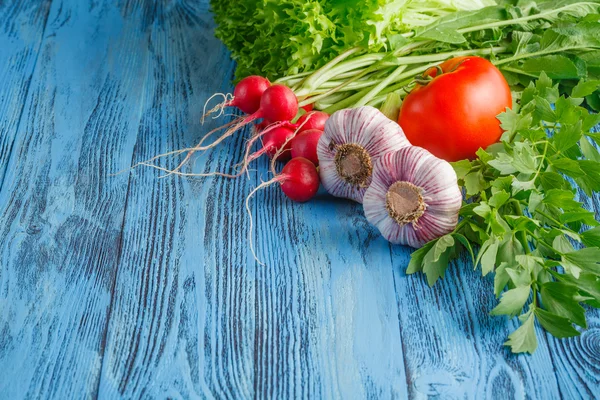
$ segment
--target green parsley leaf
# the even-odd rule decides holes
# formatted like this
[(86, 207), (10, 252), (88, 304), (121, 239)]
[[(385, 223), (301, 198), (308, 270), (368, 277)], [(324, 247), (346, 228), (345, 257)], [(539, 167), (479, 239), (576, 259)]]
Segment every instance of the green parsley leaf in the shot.
[(578, 278), (576, 278), (571, 275), (565, 274), (561, 274), (555, 271), (551, 271), (552, 275), (557, 279), (563, 282), (573, 286), (577, 291), (582, 292), (588, 295), (593, 297), (595, 300), (600, 301), (600, 277), (594, 274), (582, 272)]
[[(586, 248), (563, 254), (562, 259), (564, 269), (570, 268), (572, 272), (574, 266), (575, 268), (580, 270), (598, 275), (600, 275), (600, 248), (592, 247)], [(575, 272), (576, 273), (570, 272), (576, 279), (579, 275), (579, 273)]]
[(464, 178), (465, 186), (467, 190), (467, 195), (471, 196), (476, 194), (480, 192), (484, 187), (483, 180), (483, 176), (480, 170), (474, 172), (468, 173)]
[(584, 309), (575, 298), (577, 294), (576, 288), (571, 285), (561, 282), (548, 282), (541, 285), (540, 293), (545, 308), (552, 313), (568, 319), (574, 323), (586, 329), (587, 326)]
[(530, 286), (522, 286), (507, 291), (503, 293), (499, 304), (490, 313), (490, 315), (507, 315), (511, 318), (519, 314), (523, 308), (530, 294), (531, 290)]
[(464, 247), (469, 253), (471, 257), (471, 259), (473, 263), (475, 262), (475, 258), (473, 250), (471, 244), (466, 237), (462, 235), (457, 233), (453, 233), (452, 236), (461, 243)]
[(427, 254), (436, 243), (438, 241), (431, 241), (415, 251), (411, 255), (411, 259), (407, 268), (406, 273), (408, 275), (418, 272), (422, 271), (423, 267), (422, 265), (426, 254)]
[(450, 234), (443, 236), (438, 240), (433, 248), (433, 257), (430, 261), (437, 262), (444, 253), (446, 253), (449, 248), (454, 246), (455, 242), (453, 236)]
[(585, 245), (589, 247), (600, 247), (600, 227), (598, 226), (597, 226), (593, 228), (585, 231), (581, 234), (581, 236), (582, 240)]
[(533, 117), (529, 114), (521, 114), (511, 109), (506, 109), (506, 111), (498, 115), (498, 119), (500, 120), (502, 129), (510, 136), (514, 135), (518, 131), (524, 130), (529, 128), (532, 124)]
[(510, 275), (505, 271), (509, 264), (506, 262), (502, 262), (496, 269), (494, 279), (494, 295), (498, 298), (510, 280)]
[(582, 127), (582, 122), (580, 119), (576, 124), (571, 125), (561, 126), (559, 130), (554, 134), (553, 141), (556, 148), (561, 151), (565, 151), (578, 143), (581, 138), (583, 134)]
[(579, 209), (582, 204), (574, 200), (574, 193), (570, 191), (566, 190), (552, 189), (547, 191), (544, 197), (543, 202), (545, 204), (557, 207), (566, 210)]
[(533, 148), (529, 143), (518, 142), (513, 145), (515, 146), (514, 150), (513, 161), (512, 163), (516, 170), (524, 174), (532, 174), (536, 172), (537, 168), (537, 163), (534, 157), (534, 152)]
[(518, 287), (522, 287), (524, 286), (528, 287), (532, 284), (531, 273), (532, 271), (526, 268), (518, 267), (507, 267), (505, 271), (509, 275), (510, 279), (514, 286)]
[(553, 122), (557, 121), (556, 117), (555, 112), (552, 108), (549, 101), (539, 96), (535, 96), (535, 101), (536, 107), (533, 115), (534, 119), (534, 122), (544, 121)]
[(489, 272), (493, 271), (499, 246), (499, 243), (495, 237), (491, 237), (489, 240), (484, 243), (479, 253), (482, 271), (483, 276), (487, 275)]
[(583, 98), (592, 94), (597, 90), (600, 89), (600, 80), (588, 80), (590, 81), (581, 80), (573, 89), (571, 95), (573, 97), (579, 98)]
[(570, 188), (570, 184), (567, 182), (563, 176), (555, 172), (545, 172), (541, 174), (541, 184), (543, 189), (547, 191), (553, 189), (565, 189)]
[(451, 163), (451, 164), (455, 171), (458, 179), (464, 179), (466, 175), (470, 172), (472, 168), (472, 163), (468, 160), (462, 160), (460, 161)]
[(555, 160), (551, 160), (552, 165), (559, 171), (564, 173), (569, 176), (574, 177), (572, 178), (582, 177), (586, 175), (582, 169), (577, 161), (566, 158), (559, 158)]
[(502, 190), (493, 194), (491, 198), (488, 200), (488, 204), (492, 206), (492, 207), (499, 208), (503, 206), (508, 200), (510, 198), (510, 194), (503, 190)]
[(529, 200), (528, 208), (529, 212), (533, 214), (537, 208), (542, 202), (543, 200), (543, 196), (538, 192), (536, 192), (532, 191), (530, 195)]
[(570, 212), (565, 212), (559, 216), (560, 222), (567, 224), (569, 223), (578, 222), (578, 227), (574, 230), (578, 230), (582, 223), (586, 224), (590, 226), (596, 226), (600, 224), (595, 218), (595, 214), (596, 213), (582, 209), (581, 210), (577, 210)]
[(568, 319), (554, 314), (544, 310), (540, 308), (536, 308), (534, 312), (540, 324), (549, 332), (554, 336), (558, 338), (562, 338), (573, 337), (581, 334), (573, 327), (571, 323)]
[(537, 338), (535, 332), (534, 325), (535, 317), (533, 313), (528, 313), (527, 319), (525, 321), (516, 331), (509, 335), (508, 340), (503, 344), (506, 346), (510, 346), (513, 353), (522, 353), (526, 352), (532, 354), (537, 348)]
[(583, 154), (586, 159), (592, 160), (598, 162), (600, 161), (600, 154), (596, 148), (585, 138), (580, 139), (580, 147)]
[(501, 174), (506, 175), (511, 174), (517, 172), (517, 167), (515, 167), (513, 163), (514, 162), (514, 158), (505, 153), (499, 153), (497, 158), (488, 162), (489, 165), (498, 170)]
[(423, 259), (423, 268), (422, 270), (426, 275), (429, 286), (433, 286), (440, 277), (443, 278), (450, 259), (451, 252), (454, 248), (455, 242), (451, 234), (444, 236), (436, 241), (432, 249), (429, 250)]

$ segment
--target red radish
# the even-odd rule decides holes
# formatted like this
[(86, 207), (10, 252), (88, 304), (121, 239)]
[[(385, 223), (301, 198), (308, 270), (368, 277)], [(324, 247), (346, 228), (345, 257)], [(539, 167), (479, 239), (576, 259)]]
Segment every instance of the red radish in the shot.
[(320, 182), (319, 175), (315, 166), (310, 160), (302, 157), (297, 157), (289, 161), (282, 170), (281, 174), (277, 177), (283, 191), (287, 197), (296, 202), (305, 202), (313, 198), (318, 190)]
[(317, 144), (323, 132), (322, 130), (314, 129), (310, 129), (299, 132), (291, 141), (291, 157), (294, 159), (298, 157), (302, 157), (307, 159), (312, 162), (316, 166), (320, 165), (317, 154)]
[(252, 237), (252, 214), (250, 209), (249, 202), (253, 195), (260, 189), (271, 185), (275, 183), (279, 183), (285, 195), (292, 200), (298, 202), (305, 202), (313, 198), (318, 190), (320, 184), (320, 180), (318, 172), (314, 164), (310, 161), (302, 157), (298, 157), (291, 160), (286, 164), (280, 173), (270, 180), (262, 183), (253, 190), (246, 199), (246, 209), (250, 217), (249, 236), (250, 249), (255, 259), (259, 264), (264, 265), (257, 257), (254, 249)]
[(262, 95), (271, 85), (270, 81), (266, 78), (259, 76), (248, 76), (240, 81), (236, 86), (234, 90), (234, 96), (229, 105), (238, 107), (242, 111), (247, 114), (255, 113), (259, 109)]
[[(311, 130), (315, 129), (323, 131), (325, 123), (329, 117), (327, 113), (319, 111), (313, 111), (301, 116), (295, 124), (287, 121), (273, 123), (269, 123), (266, 119), (259, 124), (255, 125), (256, 131), (256, 135), (247, 144), (244, 161), (242, 164), (241, 171), (245, 170), (250, 162), (259, 157), (266, 152), (271, 159), (275, 151), (280, 148), (282, 143), (286, 140), (290, 140), (295, 134), (299, 134), (307, 130)], [(307, 158), (312, 161), (318, 166), (318, 160), (316, 156), (316, 144), (320, 135), (315, 136), (315, 132), (310, 136), (315, 141), (308, 144), (309, 150), (298, 150), (297, 156), (301, 156)], [(250, 150), (258, 136), (264, 136), (264, 145), (262, 149), (249, 156)], [(292, 143), (284, 148), (284, 152), (279, 156), (278, 161), (286, 161), (296, 156), (291, 156)], [(288, 134), (284, 135), (284, 129), (291, 129), (296, 131), (292, 134)], [(277, 130), (273, 134), (269, 133), (273, 130)]]
[[(267, 88), (261, 97), (259, 109), (247, 118), (252, 120), (263, 117), (270, 121), (276, 122), (283, 121), (289, 121), (293, 119), (298, 112), (298, 102), (297, 98), (291, 89), (284, 85), (276, 84)], [(246, 123), (251, 121), (245, 121)]]
[[(270, 128), (254, 136), (247, 144), (243, 163), (237, 165), (241, 167), (239, 173), (243, 173), (248, 167), (249, 163), (266, 153), (271, 160), (277, 155), (277, 161), (286, 161), (290, 159), (291, 147), (291, 142), (296, 132), (288, 127), (279, 126), (274, 128)], [(256, 141), (262, 137), (263, 139), (263, 145), (261, 149), (250, 154), (250, 150)]]
[(272, 124), (271, 122), (265, 119), (259, 123), (256, 123), (254, 126), (256, 134), (257, 133), (259, 133), (266, 129), (270, 124)]
[(330, 115), (321, 111), (313, 111), (308, 113), (301, 116), (296, 123), (300, 128), (299, 133), (306, 130), (315, 129), (324, 130), (325, 124)]
[(314, 108), (314, 104), (313, 103), (300, 107), (303, 109), (307, 112), (309, 112), (313, 110)]
[(256, 153), (266, 153), (271, 160), (281, 148), (277, 161), (286, 161), (290, 159), (291, 140), (295, 134), (294, 130), (284, 127), (277, 127), (270, 130), (263, 135), (263, 148)]
[(206, 105), (215, 96), (224, 96), (224, 101), (211, 109), (202, 116), (202, 121), (204, 121), (205, 117), (220, 109), (219, 115), (223, 114), (223, 109), (230, 106), (238, 108), (247, 114), (251, 114), (257, 111), (260, 105), (261, 96), (267, 88), (271, 86), (270, 81), (266, 78), (258, 76), (248, 76), (239, 82), (234, 89), (233, 97), (229, 94), (217, 93), (209, 98), (205, 104), (204, 108), (206, 111)]
[(315, 129), (324, 130), (325, 123), (329, 117), (327, 113), (319, 111), (312, 111), (301, 116), (295, 124), (287, 121), (282, 121), (277, 123), (273, 123), (265, 119), (261, 122), (255, 125), (256, 132), (265, 132), (269, 128), (273, 129), (282, 126), (293, 129), (297, 129), (299, 133), (306, 130)]
[[(184, 159), (171, 173), (175, 173), (185, 165), (196, 151), (204, 151), (212, 148), (216, 146), (221, 142), (246, 125), (258, 119), (263, 118), (269, 121), (274, 121), (273, 128), (283, 125), (284, 122), (288, 122), (296, 116), (298, 112), (298, 101), (293, 91), (286, 86), (280, 84), (276, 84), (268, 87), (262, 94), (259, 107), (257, 111), (247, 116), (238, 118), (222, 127), (230, 127), (221, 136), (208, 145), (202, 146), (204, 141), (212, 132), (204, 136), (196, 146), (189, 151)], [(266, 134), (266, 131), (261, 132)]]

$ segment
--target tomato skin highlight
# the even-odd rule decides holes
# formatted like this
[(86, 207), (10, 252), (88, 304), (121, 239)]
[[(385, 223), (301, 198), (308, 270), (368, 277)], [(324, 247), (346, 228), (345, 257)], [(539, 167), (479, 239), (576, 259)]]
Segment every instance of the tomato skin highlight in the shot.
[(511, 90), (501, 72), (487, 60), (476, 56), (451, 58), (440, 65), (443, 72), (439, 77), (434, 67), (424, 74), (434, 78), (425, 85), (417, 84), (403, 102), (398, 121), (411, 145), (423, 147), (439, 158), (451, 161), (475, 158), (477, 150), (497, 142), (500, 138), (502, 131), (497, 115), (512, 107)]

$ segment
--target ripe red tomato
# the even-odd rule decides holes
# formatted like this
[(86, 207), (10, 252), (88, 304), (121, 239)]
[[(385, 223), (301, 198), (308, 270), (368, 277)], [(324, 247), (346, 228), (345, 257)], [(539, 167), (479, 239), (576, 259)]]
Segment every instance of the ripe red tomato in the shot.
[(476, 56), (451, 58), (440, 65), (443, 74), (439, 75), (436, 67), (426, 71), (425, 75), (434, 78), (426, 84), (417, 84), (403, 102), (398, 121), (411, 144), (428, 150), (437, 157), (450, 161), (473, 158), (480, 147), (484, 149), (488, 146), (498, 141), (502, 133), (499, 120), (495, 117), (512, 105), (511, 91), (505, 79), (499, 70), (487, 60)]

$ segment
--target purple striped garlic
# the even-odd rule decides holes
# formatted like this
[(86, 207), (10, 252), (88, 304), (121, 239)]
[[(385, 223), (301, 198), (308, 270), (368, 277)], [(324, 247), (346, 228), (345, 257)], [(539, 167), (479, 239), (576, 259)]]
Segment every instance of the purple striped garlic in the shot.
[(347, 198), (362, 203), (364, 194), (371, 182), (374, 163), (384, 154), (406, 147), (410, 145), (399, 125), (388, 118), (378, 110), (369, 106), (358, 107), (358, 108), (341, 110), (332, 114), (326, 122), (324, 131), (317, 145), (317, 151), (321, 181), (326, 190), (335, 197)]
[(419, 249), (426, 243), (453, 231), (458, 221), (458, 214), (462, 204), (462, 195), (458, 185), (456, 173), (448, 162), (437, 158), (424, 149), (411, 146), (386, 154), (378, 160), (374, 167), (372, 182), (364, 196), (363, 205), (367, 220), (378, 228), (383, 236), (392, 243), (406, 245)]

